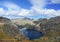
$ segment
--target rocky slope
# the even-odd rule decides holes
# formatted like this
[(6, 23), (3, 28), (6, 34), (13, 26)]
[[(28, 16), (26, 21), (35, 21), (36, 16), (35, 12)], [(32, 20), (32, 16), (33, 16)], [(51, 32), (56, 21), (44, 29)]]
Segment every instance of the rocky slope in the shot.
[(16, 34), (19, 34), (19, 30), (17, 26), (12, 23), (10, 19), (2, 17), (0, 17), (0, 39), (3, 39), (7, 37), (7, 38), (12, 37), (13, 39), (15, 35), (16, 37)]

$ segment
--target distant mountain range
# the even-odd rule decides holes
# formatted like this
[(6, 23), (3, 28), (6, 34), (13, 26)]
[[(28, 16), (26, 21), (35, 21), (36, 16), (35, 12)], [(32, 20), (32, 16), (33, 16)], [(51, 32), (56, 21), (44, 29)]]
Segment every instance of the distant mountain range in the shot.
[[(25, 42), (23, 41), (25, 40), (27, 41), (30, 42), (28, 39), (29, 38), (27, 38), (23, 35), (22, 34), (19, 30), (21, 26), (22, 27), (27, 27), (29, 29), (33, 29), (38, 30), (44, 33), (44, 37), (43, 37), (39, 39), (34, 41), (34, 39), (32, 42), (38, 41), (38, 42), (42, 41), (40, 42), (46, 42), (44, 41), (48, 42), (52, 41), (50, 42), (55, 42), (60, 41), (60, 16), (56, 16), (58, 17), (53, 17), (49, 19), (43, 18), (41, 18), (37, 20), (23, 19), (15, 19), (11, 20), (7, 18), (3, 17), (0, 17), (0, 39), (17, 39), (18, 41), (16, 42), (21, 41)], [(19, 26), (19, 27), (18, 28), (18, 26)], [(36, 28), (36, 26), (37, 26), (37, 27)]]

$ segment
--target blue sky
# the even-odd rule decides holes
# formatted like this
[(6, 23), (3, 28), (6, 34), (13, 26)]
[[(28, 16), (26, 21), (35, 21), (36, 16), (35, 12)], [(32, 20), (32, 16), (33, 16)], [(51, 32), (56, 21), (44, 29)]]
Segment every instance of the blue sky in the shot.
[(9, 18), (18, 18), (25, 17), (37, 19), (38, 18), (48, 18), (58, 16), (60, 16), (60, 0), (0, 0), (0, 16), (6, 17)]

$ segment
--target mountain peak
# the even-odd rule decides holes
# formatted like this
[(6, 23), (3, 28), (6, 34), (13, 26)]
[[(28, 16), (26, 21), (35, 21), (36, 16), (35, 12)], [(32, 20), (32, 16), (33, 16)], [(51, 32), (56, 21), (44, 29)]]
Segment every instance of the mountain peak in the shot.
[(4, 17), (0, 17), (0, 23), (10, 23), (12, 21), (9, 19)]

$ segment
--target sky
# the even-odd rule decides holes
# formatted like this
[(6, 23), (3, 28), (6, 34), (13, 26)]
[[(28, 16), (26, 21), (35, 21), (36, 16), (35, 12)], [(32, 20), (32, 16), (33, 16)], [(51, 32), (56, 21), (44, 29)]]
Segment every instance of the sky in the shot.
[(0, 0), (0, 16), (9, 18), (13, 19), (11, 18), (20, 18), (25, 17), (37, 19), (38, 18), (48, 18), (58, 16), (60, 16), (60, 0)]

